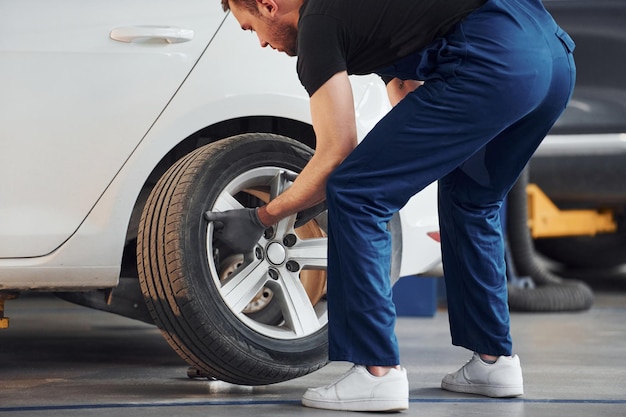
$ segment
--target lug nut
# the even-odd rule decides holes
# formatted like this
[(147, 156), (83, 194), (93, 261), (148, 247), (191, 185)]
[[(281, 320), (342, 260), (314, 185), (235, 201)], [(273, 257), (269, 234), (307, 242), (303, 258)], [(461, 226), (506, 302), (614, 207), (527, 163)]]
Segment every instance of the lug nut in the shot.
[(294, 234), (287, 234), (283, 239), (283, 244), (287, 247), (291, 247), (295, 245), (297, 241), (297, 236)]
[(300, 265), (295, 261), (291, 260), (286, 263), (286, 269), (291, 272), (296, 272), (300, 269)]
[(271, 227), (266, 228), (264, 232), (264, 235), (265, 239), (269, 240), (270, 239), (274, 236), (274, 230), (273, 226), (269, 226)]
[(271, 269), (268, 269), (268, 275), (274, 280), (278, 280), (279, 275), (277, 271), (273, 268), (269, 268)]
[(255, 255), (258, 260), (262, 259), (263, 257), (263, 252), (261, 248), (260, 247), (256, 247), (255, 250)]

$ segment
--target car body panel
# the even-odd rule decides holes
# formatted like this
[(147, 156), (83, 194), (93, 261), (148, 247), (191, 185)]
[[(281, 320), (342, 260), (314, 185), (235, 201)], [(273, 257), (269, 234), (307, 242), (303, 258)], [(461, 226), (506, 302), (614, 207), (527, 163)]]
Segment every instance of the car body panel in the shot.
[(618, 134), (551, 135), (545, 140), (530, 164), (531, 181), (536, 183), (563, 209), (590, 208), (598, 209), (605, 208), (621, 209), (626, 203), (626, 133)]
[[(32, 257), (48, 254), (61, 245), (80, 225), (117, 172), (157, 118), (195, 64), (224, 18), (217, 5), (211, 7), (202, 1), (190, 0), (175, 3), (163, 1), (70, 1), (61, 7), (55, 2), (25, 0), (21, 2), (0, 1), (0, 79), (4, 80), (0, 102), (0, 137), (7, 152), (0, 153), (0, 177), (12, 180), (0, 182), (0, 192), (3, 202), (0, 208), (0, 257)], [(135, 42), (122, 42), (111, 39), (110, 34), (115, 28), (146, 29), (148, 34), (166, 27), (179, 27), (194, 31), (189, 42), (169, 43), (161, 39), (138, 38)]]

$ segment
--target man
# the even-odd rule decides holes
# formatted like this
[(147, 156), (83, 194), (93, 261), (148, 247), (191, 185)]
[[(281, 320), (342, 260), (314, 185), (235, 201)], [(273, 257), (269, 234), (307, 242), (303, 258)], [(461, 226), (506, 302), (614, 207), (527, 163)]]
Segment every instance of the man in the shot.
[[(452, 342), (476, 353), (460, 370), (444, 377), (441, 388), (500, 398), (523, 395), (523, 381), (519, 358), (511, 352), (502, 230), (499, 214), (501, 203), (544, 136), (564, 109), (574, 87), (573, 41), (555, 23), (538, 0), (221, 0), (225, 10), (230, 9), (244, 30), (256, 31), (261, 44), (296, 57), (299, 77), (310, 96), (311, 115), (317, 140), (316, 153), (288, 191), (257, 210), (239, 210), (205, 215), (220, 226), (221, 239), (249, 252), (266, 226), (327, 199), (329, 226), (328, 273), (329, 359), (352, 362), (356, 366), (331, 385), (306, 391), (302, 400), (305, 406), (338, 410), (373, 411), (401, 410), (408, 408), (408, 383), (405, 369), (401, 368), (394, 329), (395, 314), (389, 281), (390, 238), (385, 225), (410, 197), (439, 179), (439, 208), (442, 250)], [(357, 146), (353, 100), (348, 74), (379, 73), (387, 82), (393, 108)]]

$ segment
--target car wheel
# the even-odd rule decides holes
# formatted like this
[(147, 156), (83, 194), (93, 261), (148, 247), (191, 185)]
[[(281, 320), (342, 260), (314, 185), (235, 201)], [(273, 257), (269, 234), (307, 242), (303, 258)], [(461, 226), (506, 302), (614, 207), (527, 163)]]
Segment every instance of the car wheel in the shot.
[[(327, 363), (327, 330), (326, 269), (327, 258), (326, 211), (294, 230), (296, 216), (286, 218), (270, 229), (260, 239), (252, 255), (232, 253), (213, 238), (213, 224), (204, 220), (203, 213), (209, 210), (223, 211), (243, 207), (256, 207), (266, 203), (286, 189), (312, 156), (311, 149), (291, 139), (271, 134), (245, 134), (215, 142), (192, 152), (172, 166), (157, 183), (143, 211), (139, 228), (137, 257), (141, 287), (149, 310), (167, 340), (179, 355), (202, 374), (236, 384), (255, 385), (275, 383), (302, 376), (318, 369)], [(397, 280), (401, 242), (399, 221), (397, 215), (391, 222), (394, 249), (393, 272)]]

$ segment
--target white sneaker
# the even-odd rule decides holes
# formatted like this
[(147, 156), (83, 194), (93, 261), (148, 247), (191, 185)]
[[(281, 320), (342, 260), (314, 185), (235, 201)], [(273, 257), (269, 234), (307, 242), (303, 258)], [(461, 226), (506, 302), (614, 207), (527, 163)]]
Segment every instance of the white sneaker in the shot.
[(446, 390), (456, 392), (477, 394), (492, 397), (514, 397), (523, 395), (523, 380), (519, 357), (517, 355), (511, 356), (500, 356), (494, 364), (489, 364), (483, 361), (477, 353), (474, 353), (472, 359), (456, 372), (448, 374), (442, 380), (441, 387)]
[(355, 365), (335, 382), (323, 387), (308, 389), (303, 396), (302, 401), (303, 406), (324, 409), (346, 411), (399, 411), (408, 409), (408, 400), (409, 394), (407, 373), (405, 369), (391, 369), (386, 375), (379, 377), (373, 375), (363, 366)]

